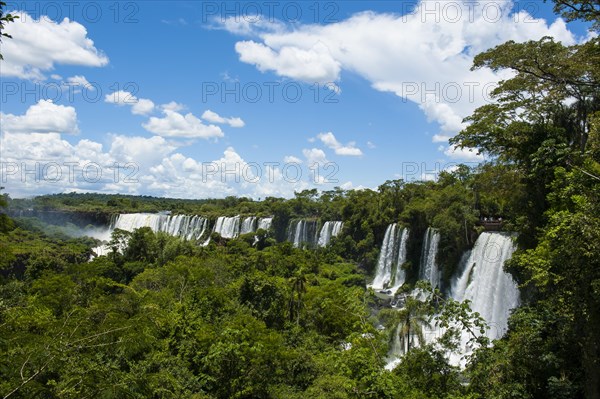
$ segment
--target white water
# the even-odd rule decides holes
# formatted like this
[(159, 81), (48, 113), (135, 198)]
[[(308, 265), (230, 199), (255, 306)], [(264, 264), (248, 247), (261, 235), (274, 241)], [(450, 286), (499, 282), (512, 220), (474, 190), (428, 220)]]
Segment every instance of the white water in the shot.
[(252, 216), (244, 218), (241, 225), (240, 234), (245, 234), (252, 233), (256, 231), (256, 228), (257, 218)]
[[(510, 234), (484, 232), (478, 238), (472, 250), (466, 252), (461, 261), (461, 267), (458, 273), (453, 279), (451, 285), (451, 297), (458, 301), (471, 300), (471, 310), (480, 314), (490, 328), (486, 331), (486, 336), (492, 340), (501, 338), (506, 332), (510, 310), (519, 306), (520, 296), (518, 288), (511, 275), (503, 271), (504, 263), (511, 257), (516, 248)], [(393, 369), (398, 363), (400, 358), (405, 351), (404, 343), (394, 330), (394, 336), (388, 357), (387, 369)], [(464, 356), (472, 353), (472, 348), (467, 344), (471, 336), (464, 331), (460, 338), (460, 354), (450, 354), (450, 364), (464, 366), (465, 362)], [(434, 326), (433, 329), (425, 329), (424, 334), (427, 343), (431, 343), (442, 334), (443, 330)], [(430, 234), (430, 245), (433, 238)]]
[(207, 219), (196, 215), (175, 215), (139, 213), (133, 214), (121, 214), (117, 216), (110, 229), (111, 231), (117, 228), (131, 232), (135, 229), (143, 227), (149, 227), (155, 232), (165, 232), (171, 235), (177, 236), (188, 239), (196, 239), (202, 236), (206, 229), (208, 224)]
[(297, 220), (299, 221), (291, 221), (288, 227), (288, 241), (292, 242), (295, 248), (307, 247), (311, 248), (315, 246), (317, 242), (317, 236), (316, 221)]
[(229, 217), (219, 216), (212, 231), (218, 233), (221, 237), (230, 239), (238, 237), (240, 233), (240, 216)]
[(398, 229), (397, 224), (392, 224), (387, 227), (378, 260), (376, 271), (371, 287), (377, 290), (387, 288), (394, 292), (403, 285), (406, 279), (406, 274), (402, 266), (406, 261), (407, 253), (407, 245), (409, 237), (409, 228)]
[(419, 274), (419, 279), (429, 281), (433, 289), (434, 288), (440, 286), (440, 275), (438, 266), (436, 260), (440, 238), (440, 235), (438, 231), (432, 228), (428, 228), (425, 234), (423, 243)]
[[(144, 227), (148, 227), (155, 232), (164, 232), (174, 236), (178, 236), (190, 240), (196, 240), (201, 238), (207, 229), (208, 225), (208, 220), (203, 217), (195, 215), (175, 215), (143, 213), (135, 213), (131, 214), (121, 214), (115, 217), (106, 233), (102, 238), (107, 241), (110, 237), (115, 228), (131, 232), (136, 229)], [(94, 248), (94, 252), (98, 255), (106, 255), (110, 250), (106, 245)]]
[(271, 227), (273, 219), (272, 217), (267, 217), (269, 218), (260, 218), (258, 222), (258, 226), (257, 230), (259, 229), (263, 229), (268, 231)]
[(339, 221), (326, 221), (323, 225), (319, 235), (318, 242), (318, 247), (324, 247), (328, 245), (333, 237), (337, 237), (341, 231), (343, 227), (343, 222)]
[(396, 224), (392, 224), (387, 227), (384, 237), (378, 260), (378, 262), (374, 279), (371, 285), (375, 289), (382, 289), (387, 287), (391, 280), (391, 273), (395, 250), (394, 252), (396, 230), (397, 226)]
[(486, 321), (490, 327), (486, 335), (491, 339), (498, 339), (506, 332), (508, 317), (511, 309), (516, 308), (519, 304), (519, 290), (511, 275), (503, 271), (503, 265), (512, 255), (516, 248), (510, 235), (503, 233), (491, 233), (485, 232), (480, 235), (467, 260), (461, 275), (453, 282), (451, 296), (458, 301), (469, 300), (473, 311), (478, 312)]
[(406, 279), (406, 273), (402, 266), (406, 262), (407, 258), (407, 245), (409, 237), (409, 228), (404, 228), (400, 236), (400, 240), (396, 265), (396, 270), (393, 285), (392, 292), (394, 292), (403, 285)]

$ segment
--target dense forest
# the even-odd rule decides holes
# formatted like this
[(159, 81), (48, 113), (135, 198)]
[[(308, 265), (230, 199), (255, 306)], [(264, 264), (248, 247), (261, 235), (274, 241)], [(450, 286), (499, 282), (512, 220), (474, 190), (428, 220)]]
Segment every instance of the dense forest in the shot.
[[(501, 82), (493, 93), (494, 102), (481, 106), (468, 119), (468, 127), (451, 140), (460, 147), (478, 148), (493, 159), (475, 168), (464, 166), (441, 173), (435, 182), (386, 181), (376, 190), (301, 191), (292, 198), (189, 200), (102, 194), (55, 194), (28, 199), (0, 198), (0, 395), (5, 398), (430, 398), (467, 399), (516, 398), (527, 399), (568, 398), (600, 399), (600, 38), (596, 36), (581, 44), (566, 46), (549, 38), (523, 43), (508, 42), (476, 56), (473, 67), (512, 71), (512, 77)], [(502, 219), (501, 229), (515, 234), (518, 249), (504, 266), (518, 284), (522, 304), (511, 312), (505, 336), (491, 342), (485, 337), (486, 322), (464, 302), (448, 297), (448, 283), (459, 267), (462, 255), (473, 246), (489, 218)], [(99, 240), (72, 232), (109, 225), (115, 214), (144, 212), (202, 215), (213, 223), (218, 216), (248, 215), (274, 217), (270, 229), (225, 240), (214, 233), (205, 245), (144, 227), (132, 231), (114, 230), (107, 255), (91, 257)], [(439, 288), (423, 282), (415, 272), (423, 244), (417, 240), (410, 241), (407, 252), (405, 293), (416, 288), (426, 295), (407, 296), (403, 307), (393, 310), (367, 284), (372, 280), (388, 224), (410, 227), (412, 236), (422, 237), (430, 227), (440, 232), (438, 259), (442, 276)], [(326, 247), (311, 249), (295, 248), (285, 237), (289, 224), (298, 220), (343, 221), (343, 229)], [(600, 4), (594, 0), (554, 0), (555, 12), (570, 20), (587, 21), (595, 32), (600, 32)], [(394, 369), (385, 369), (390, 342), (397, 331), (409, 337), (407, 349)], [(409, 339), (434, 321), (445, 329), (435, 341), (412, 346)], [(473, 352), (462, 355), (457, 343), (462, 333), (468, 333)], [(464, 356), (462, 366), (450, 362), (450, 353)]]

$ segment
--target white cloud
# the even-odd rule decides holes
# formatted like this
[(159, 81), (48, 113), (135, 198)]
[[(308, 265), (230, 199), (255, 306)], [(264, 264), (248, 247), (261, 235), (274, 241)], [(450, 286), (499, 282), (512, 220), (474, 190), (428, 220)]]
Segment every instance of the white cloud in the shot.
[(138, 99), (138, 100), (132, 107), (132, 113), (138, 115), (147, 115), (153, 112), (153, 111), (155, 107), (154, 103), (150, 100), (148, 99)]
[(302, 160), (294, 156), (285, 156), (284, 158), (284, 162), (287, 163), (291, 163), (302, 164)]
[(191, 113), (183, 115), (175, 111), (164, 109), (163, 111), (164, 117), (160, 118), (156, 117), (151, 117), (148, 122), (141, 125), (148, 131), (161, 136), (168, 137), (198, 138), (202, 138), (206, 139), (223, 137), (224, 134), (220, 127), (213, 125), (206, 125), (198, 118)]
[(129, 163), (133, 163), (143, 168), (152, 166), (158, 163), (165, 157), (177, 148), (174, 144), (170, 143), (162, 137), (154, 136), (149, 138), (134, 136), (113, 135), (109, 153), (111, 157), (121, 164)]
[(240, 128), (245, 126), (245, 122), (241, 118), (237, 117), (233, 117), (227, 118), (221, 116), (215, 112), (206, 109), (201, 118), (209, 122), (221, 124), (227, 124), (232, 127), (236, 128)]
[[(304, 166), (299, 174), (297, 168), (281, 165), (267, 165), (246, 161), (234, 148), (229, 147), (219, 156), (201, 160), (195, 159), (176, 152), (178, 144), (159, 136), (154, 136), (150, 138), (109, 134), (107, 148), (100, 143), (85, 139), (74, 144), (62, 139), (59, 133), (3, 133), (2, 140), (5, 184), (10, 194), (18, 197), (45, 193), (66, 192), (111, 192), (165, 196), (176, 198), (220, 198), (231, 195), (261, 198), (268, 196), (292, 197), (294, 192), (317, 186), (325, 182), (324, 177), (318, 175), (318, 181), (314, 182), (311, 172)], [(323, 162), (325, 158), (321, 150), (315, 149), (312, 157)], [(58, 178), (53, 180), (58, 170)]]
[(266, 18), (262, 17), (257, 19), (253, 18), (239, 17), (228, 17), (224, 19), (216, 18), (214, 20), (215, 24), (213, 28), (226, 30), (231, 33), (246, 36), (255, 36), (257, 32), (274, 32), (283, 31), (285, 28), (283, 23), (270, 18)]
[(116, 91), (105, 96), (105, 102), (110, 103), (116, 104), (120, 106), (128, 105), (131, 106), (131, 113), (138, 115), (148, 115), (153, 112), (155, 108), (155, 104), (151, 100), (142, 98), (138, 98), (130, 92), (121, 90), (120, 91)]
[(375, 149), (376, 147), (376, 145), (370, 141), (367, 142), (367, 147), (370, 149)]
[(3, 133), (2, 142), (2, 151), (3, 161), (9, 163), (12, 158), (17, 162), (35, 160), (33, 161), (52, 159), (67, 160), (72, 154), (71, 145), (66, 141), (62, 139), (59, 133), (35, 133), (7, 132)]
[(353, 183), (350, 181), (348, 181), (340, 185), (340, 189), (341, 188), (344, 190), (351, 190), (353, 187)]
[(476, 149), (466, 148), (462, 148), (462, 149), (458, 147), (453, 145), (454, 146), (449, 146), (444, 150), (444, 154), (450, 158), (456, 160), (462, 161), (477, 162), (485, 160), (482, 154), (481, 156)]
[(85, 78), (85, 76), (80, 75), (76, 75), (71, 77), (67, 78), (66, 83), (70, 86), (79, 86), (91, 91), (95, 91), (95, 87)]
[(161, 107), (162, 109), (174, 111), (178, 112), (184, 110), (185, 108), (185, 106), (174, 101), (172, 101), (166, 104), (162, 104)]
[(318, 41), (308, 48), (291, 47), (283, 47), (280, 49), (274, 49), (266, 45), (252, 41), (243, 41), (236, 43), (235, 48), (239, 55), (241, 61), (255, 65), (261, 72), (273, 71), (278, 75), (312, 83), (316, 82), (323, 83), (336, 81), (339, 77), (341, 67), (339, 62), (334, 59), (325, 45)]
[[(235, 45), (240, 61), (254, 65), (261, 71), (272, 71), (277, 75), (312, 83), (316, 81), (339, 81), (343, 70), (359, 75), (371, 83), (376, 90), (390, 92), (418, 104), (428, 119), (439, 124), (444, 135), (453, 135), (463, 128), (462, 119), (471, 114), (475, 108), (484, 104), (491, 85), (510, 76), (507, 72), (495, 73), (489, 70), (470, 71), (474, 55), (508, 40), (520, 42), (538, 39), (549, 34), (565, 44), (573, 44), (577, 40), (560, 18), (550, 25), (545, 20), (535, 18), (522, 11), (515, 15), (510, 13), (513, 4), (512, 0), (503, 0), (472, 2), (453, 2), (451, 8), (460, 10), (455, 14), (445, 13), (447, 2), (430, 0), (418, 3), (415, 12), (407, 15), (361, 12), (337, 23), (296, 25), (272, 31), (253, 30), (253, 41), (240, 41)], [(436, 14), (430, 10), (441, 10)], [(236, 32), (225, 25), (225, 29)]]
[(448, 142), (448, 141), (452, 136), (440, 134), (435, 134), (432, 138), (432, 142), (435, 143)]
[(332, 132), (328, 132), (326, 133), (321, 133), (317, 135), (317, 138), (323, 142), (329, 148), (334, 150), (337, 155), (346, 156), (361, 156), (363, 153), (359, 148), (355, 147), (355, 143), (351, 142), (346, 145), (343, 145), (337, 140)]
[(325, 154), (323, 150), (315, 148), (311, 148), (313, 149), (305, 149), (302, 151), (304, 156), (307, 160), (307, 165), (311, 166), (315, 164), (321, 164), (319, 165), (325, 164), (329, 162), (327, 159)]
[(41, 100), (28, 108), (24, 115), (17, 115), (0, 113), (0, 126), (3, 132), (18, 133), (22, 132), (33, 133), (60, 133), (75, 134), (79, 133), (75, 108), (68, 106), (54, 104), (51, 100)]
[(1, 76), (12, 76), (24, 79), (32, 79), (41, 80), (45, 79), (44, 72), (52, 70), (56, 64), (99, 67), (107, 65), (109, 60), (102, 52), (95, 48), (94, 43), (87, 35), (87, 30), (83, 25), (65, 18), (59, 23), (55, 22), (44, 16), (36, 20), (25, 12), (12, 12), (20, 18), (13, 23), (7, 24), (4, 33), (12, 35), (13, 39), (2, 40), (2, 51), (4, 58), (0, 72)]

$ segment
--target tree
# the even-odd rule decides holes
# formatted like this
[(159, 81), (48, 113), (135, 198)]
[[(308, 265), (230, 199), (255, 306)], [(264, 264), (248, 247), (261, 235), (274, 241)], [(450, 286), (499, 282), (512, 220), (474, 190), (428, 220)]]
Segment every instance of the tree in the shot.
[(393, 331), (394, 338), (397, 337), (402, 352), (407, 353), (417, 345), (423, 345), (426, 343), (424, 335), (424, 328), (431, 328), (431, 309), (426, 301), (422, 301), (410, 295), (406, 296), (405, 304), (403, 308), (388, 315), (390, 319), (387, 324), (391, 323), (396, 325)]
[[(14, 224), (12, 220), (4, 212), (4, 208), (6, 208), (8, 204), (8, 195), (4, 194), (0, 194), (0, 233), (6, 233), (14, 228)], [(5, 188), (4, 187), (0, 187), (0, 191)]]
[[(5, 30), (5, 25), (9, 23), (14, 21), (20, 17), (9, 13), (4, 13), (6, 12), (2, 9), (6, 7), (6, 3), (2, 1), (0, 1), (0, 42), (2, 41), (2, 37), (11, 38), (13, 36), (1, 31)], [(0, 52), (0, 60), (3, 60), (3, 56)]]
[(306, 276), (303, 270), (299, 270), (296, 275), (289, 279), (291, 287), (291, 295), (290, 300), (289, 311), (290, 321), (295, 321), (298, 326), (300, 322), (300, 317), (303, 304), (303, 296), (306, 292), (306, 282), (307, 284)]
[(554, 9), (555, 13), (560, 14), (568, 21), (579, 20), (587, 21), (592, 23), (592, 29), (600, 32), (600, 3), (596, 0), (553, 0), (555, 4)]

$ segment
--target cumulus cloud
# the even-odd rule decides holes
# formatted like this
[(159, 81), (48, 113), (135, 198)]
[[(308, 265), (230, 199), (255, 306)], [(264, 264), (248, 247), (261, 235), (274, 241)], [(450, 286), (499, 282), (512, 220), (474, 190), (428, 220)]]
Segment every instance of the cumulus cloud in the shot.
[(328, 163), (325, 152), (323, 150), (315, 148), (310, 149), (305, 149), (302, 151), (304, 156), (306, 159), (309, 166), (316, 164), (320, 164), (320, 165)]
[(437, 143), (448, 142), (448, 141), (452, 136), (441, 134), (435, 134), (432, 138), (432, 142), (435, 143)]
[[(487, 101), (488, 92), (500, 80), (511, 76), (506, 72), (495, 73), (489, 70), (470, 71), (474, 55), (508, 40), (520, 42), (539, 39), (544, 36), (552, 36), (567, 45), (578, 41), (561, 18), (550, 24), (523, 11), (512, 13), (512, 0), (468, 2), (452, 2), (450, 11), (445, 0), (418, 1), (413, 12), (404, 15), (388, 13), (360, 12), (336, 23), (324, 24), (299, 24), (274, 31), (255, 30), (253, 40), (241, 40), (235, 45), (240, 61), (254, 65), (261, 71), (271, 71), (278, 75), (307, 82), (340, 81), (343, 70), (365, 78), (376, 90), (393, 93), (417, 104), (430, 121), (438, 123), (444, 136), (452, 136), (464, 127), (462, 120)], [(223, 27), (236, 33), (231, 22)]]
[[(232, 147), (227, 147), (220, 155), (201, 160), (186, 156), (176, 150), (181, 144), (159, 136), (144, 137), (107, 134), (108, 146), (86, 139), (73, 144), (63, 139), (59, 133), (3, 133), (2, 140), (5, 184), (12, 195), (19, 196), (60, 192), (112, 192), (161, 196), (176, 198), (221, 198), (229, 195), (246, 196), (254, 198), (263, 198), (267, 196), (277, 196), (292, 197), (294, 193), (326, 182), (323, 176), (314, 177), (306, 167), (295, 168), (288, 165), (264, 164), (248, 161)], [(322, 150), (314, 149), (312, 157), (321, 161), (325, 160)]]
[(223, 137), (224, 134), (220, 127), (213, 125), (206, 125), (198, 118), (191, 113), (183, 115), (181, 113), (167, 109), (163, 109), (164, 118), (154, 117), (149, 118), (148, 122), (141, 125), (148, 131), (161, 136), (168, 137), (197, 138), (202, 138), (206, 139)]
[(41, 100), (28, 108), (24, 115), (4, 114), (0, 112), (0, 126), (3, 132), (18, 133), (22, 132), (33, 133), (60, 133), (75, 134), (79, 133), (76, 110), (73, 107), (54, 104), (51, 100)]
[(86, 90), (95, 91), (95, 87), (82, 75), (76, 75), (71, 77), (67, 78), (66, 83), (68, 86), (85, 88)]
[(301, 48), (293, 46), (285, 47), (278, 49), (274, 49), (267, 45), (251, 41), (243, 41), (236, 43), (235, 48), (239, 55), (241, 61), (255, 65), (261, 72), (272, 71), (279, 75), (307, 82), (318, 82), (323, 83), (332, 82), (338, 79), (341, 67), (339, 62), (335, 60), (325, 45), (318, 41), (307, 48)]
[(246, 36), (256, 36), (257, 32), (276, 32), (285, 30), (285, 26), (282, 22), (269, 18), (251, 18), (244, 17), (240, 18), (239, 16), (231, 16), (224, 18), (214, 18), (211, 28), (216, 29), (222, 29), (235, 34)]
[(138, 115), (148, 115), (153, 112), (155, 108), (155, 104), (151, 100), (142, 98), (138, 98), (130, 92), (121, 90), (120, 91), (116, 91), (105, 96), (105, 102), (110, 103), (116, 104), (120, 106), (128, 105), (131, 106), (131, 113)]
[(44, 72), (54, 69), (56, 64), (101, 67), (107, 65), (109, 61), (108, 57), (95, 47), (93, 41), (87, 37), (87, 29), (82, 25), (65, 17), (61, 22), (55, 22), (44, 16), (35, 19), (25, 12), (18, 11), (12, 13), (20, 18), (13, 23), (7, 24), (4, 33), (12, 35), (13, 39), (2, 41), (2, 51), (4, 58), (0, 72), (1, 76), (11, 76), (26, 79), (44, 80)]
[(346, 145), (343, 145), (337, 140), (332, 132), (328, 132), (326, 133), (321, 133), (317, 135), (317, 138), (323, 142), (326, 146), (333, 150), (337, 155), (346, 156), (360, 156), (363, 154), (361, 150), (355, 146), (355, 142), (351, 142)]
[(121, 164), (128, 163), (135, 163), (136, 165), (149, 167), (159, 162), (165, 157), (176, 149), (177, 146), (169, 142), (164, 137), (155, 136), (148, 138), (136, 136), (113, 135), (109, 152), (111, 156)]
[(185, 109), (185, 106), (174, 101), (172, 101), (166, 104), (162, 104), (161, 107), (163, 109), (174, 111), (178, 111), (177, 112), (181, 111)]
[(284, 162), (287, 163), (292, 163), (301, 164), (302, 162), (302, 160), (294, 156), (285, 156), (284, 158)]
[(206, 109), (201, 118), (209, 122), (220, 124), (227, 124), (232, 127), (239, 128), (245, 126), (245, 122), (241, 118), (237, 117), (233, 117), (227, 118), (221, 116), (215, 112)]
[(476, 162), (483, 161), (484, 159), (483, 155), (479, 154), (476, 149), (468, 148), (460, 148), (456, 146), (452, 145), (444, 149), (444, 154), (452, 159), (464, 161)]

